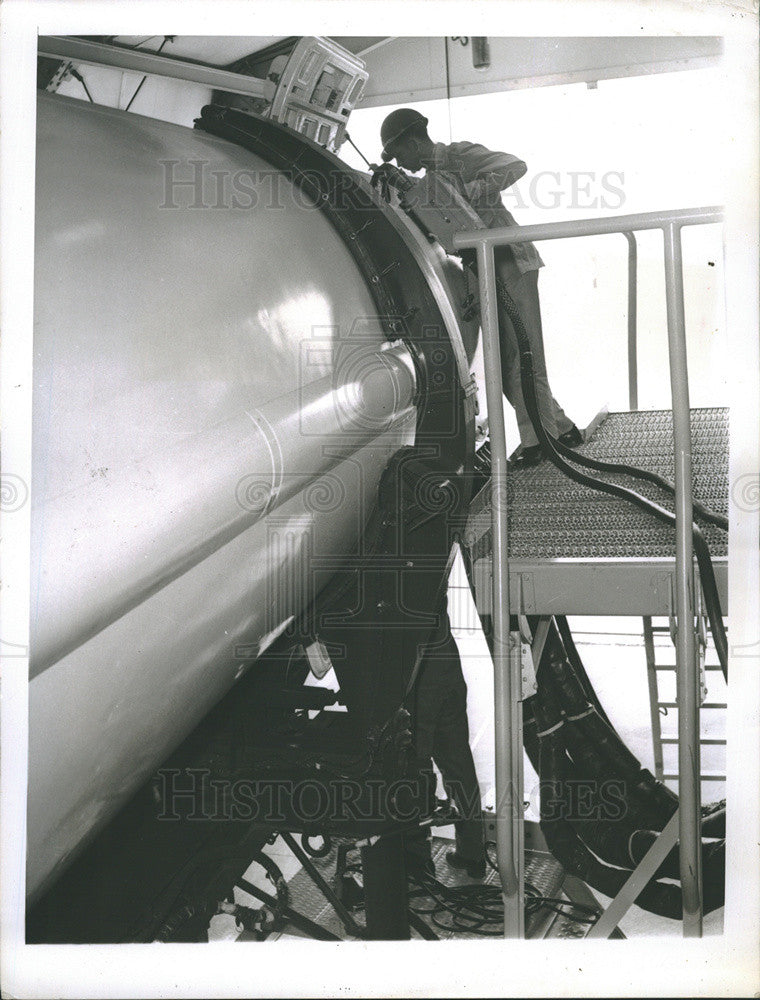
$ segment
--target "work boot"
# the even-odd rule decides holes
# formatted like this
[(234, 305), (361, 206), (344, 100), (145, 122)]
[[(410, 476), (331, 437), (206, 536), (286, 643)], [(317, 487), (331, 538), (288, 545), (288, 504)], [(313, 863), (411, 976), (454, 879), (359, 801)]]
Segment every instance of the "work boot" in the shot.
[(566, 431), (558, 437), (558, 441), (563, 445), (570, 448), (574, 448), (584, 443), (584, 438), (582, 433), (574, 423), (570, 430)]
[(519, 469), (531, 467), (538, 465), (542, 461), (543, 453), (540, 443), (532, 446), (523, 447), (520, 453), (515, 460), (513, 464), (515, 468)]
[(478, 860), (464, 858), (455, 851), (449, 851), (446, 855), (446, 861), (452, 868), (465, 871), (470, 878), (481, 880), (485, 878), (486, 866), (484, 859)]

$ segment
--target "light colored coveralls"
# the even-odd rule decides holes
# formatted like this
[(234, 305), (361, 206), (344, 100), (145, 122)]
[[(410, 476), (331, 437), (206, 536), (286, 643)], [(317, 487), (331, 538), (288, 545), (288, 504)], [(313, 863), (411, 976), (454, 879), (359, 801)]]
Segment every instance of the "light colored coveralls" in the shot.
[[(510, 186), (522, 172), (522, 161), (507, 153), (492, 151), (481, 145), (468, 142), (458, 142), (447, 145), (436, 142), (428, 169), (442, 173), (475, 211), (488, 228), (515, 227), (516, 222), (503, 204), (499, 193)], [(572, 429), (574, 425), (551, 394), (547, 376), (537, 283), (539, 269), (543, 263), (534, 245), (526, 241), (497, 249), (495, 255), (496, 273), (504, 282), (519, 311), (532, 349), (537, 397), (544, 427), (551, 436), (556, 437)], [(503, 309), (499, 306), (499, 318), (503, 392), (515, 410), (521, 441), (524, 448), (536, 445), (538, 441), (526, 409), (520, 381), (519, 349), (513, 326)]]

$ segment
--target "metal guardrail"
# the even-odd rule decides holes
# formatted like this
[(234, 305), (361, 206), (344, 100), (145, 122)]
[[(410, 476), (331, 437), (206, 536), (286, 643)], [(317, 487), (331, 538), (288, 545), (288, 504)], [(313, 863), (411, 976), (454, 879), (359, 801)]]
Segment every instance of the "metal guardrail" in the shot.
[[(660, 229), (663, 233), (667, 320), (674, 437), (676, 538), (677, 699), (679, 704), (679, 834), (684, 936), (702, 936), (701, 812), (698, 675), (693, 623), (695, 601), (690, 584), (693, 562), (692, 529), (692, 459), (684, 310), (681, 227), (722, 222), (722, 209), (712, 207), (647, 213), (458, 233), (453, 240), (457, 249), (475, 249), (478, 261), (486, 390), (491, 435), (492, 489), (494, 664), (495, 673), (496, 817), (497, 856), (505, 907), (505, 936), (516, 937), (522, 934), (523, 889), (521, 876), (521, 802), (515, 800), (515, 791), (521, 786), (522, 752), (519, 721), (520, 677), (519, 640), (510, 634), (509, 619), (507, 492), (507, 454), (503, 407), (494, 257), (494, 247), (523, 242)], [(635, 276), (635, 241), (629, 241), (629, 369), (631, 400), (636, 403), (635, 336), (631, 350), (631, 281)], [(635, 297), (633, 315), (635, 331)]]
[(637, 349), (637, 244), (635, 234), (629, 231), (623, 232), (629, 244), (628, 259), (628, 305), (627, 312), (628, 334), (628, 366), (629, 388), (629, 409), (633, 411), (638, 409), (638, 372)]

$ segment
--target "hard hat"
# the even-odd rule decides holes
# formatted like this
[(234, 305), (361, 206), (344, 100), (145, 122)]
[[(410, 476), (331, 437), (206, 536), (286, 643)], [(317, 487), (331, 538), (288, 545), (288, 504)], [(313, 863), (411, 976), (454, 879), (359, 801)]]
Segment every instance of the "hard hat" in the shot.
[(384, 120), (381, 127), (381, 141), (383, 145), (382, 155), (384, 160), (393, 159), (392, 146), (405, 133), (414, 126), (427, 127), (428, 119), (418, 112), (410, 108), (400, 108), (390, 113)]

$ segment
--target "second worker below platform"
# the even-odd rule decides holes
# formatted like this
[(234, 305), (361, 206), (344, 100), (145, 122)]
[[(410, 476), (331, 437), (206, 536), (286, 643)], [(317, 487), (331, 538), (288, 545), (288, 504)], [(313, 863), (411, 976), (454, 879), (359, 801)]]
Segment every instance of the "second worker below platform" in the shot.
[[(450, 867), (466, 871), (470, 877), (483, 879), (486, 871), (486, 856), (480, 790), (469, 740), (467, 709), (467, 688), (456, 643), (451, 633), (446, 600), (444, 600), (435, 632), (425, 652), (416, 683), (413, 716), (414, 741), (418, 759), (434, 762), (441, 774), (447, 795), (453, 802), (461, 819), (455, 823), (456, 849), (447, 853), (446, 860)], [(406, 873), (413, 875), (435, 875), (429, 829), (405, 836)], [(435, 778), (431, 766), (426, 775), (431, 788), (435, 788)]]
[[(466, 141), (447, 144), (433, 142), (427, 131), (428, 119), (411, 108), (400, 108), (388, 115), (381, 125), (382, 157), (385, 162), (395, 159), (402, 169), (415, 173), (424, 168), (428, 172), (439, 172), (474, 210), (487, 228), (516, 227), (515, 220), (502, 204), (501, 193), (527, 173), (526, 164), (517, 157)], [(538, 288), (538, 271), (544, 265), (534, 245), (524, 242), (495, 248), (496, 272), (516, 305), (527, 334), (533, 356), (536, 392), (542, 422), (547, 434), (569, 447), (575, 447), (583, 442), (582, 434), (552, 395), (547, 376)], [(518, 341), (511, 321), (500, 304), (499, 325), (503, 391), (515, 411), (522, 448), (517, 464), (524, 467), (541, 462), (542, 450), (527, 410), (521, 385)]]

